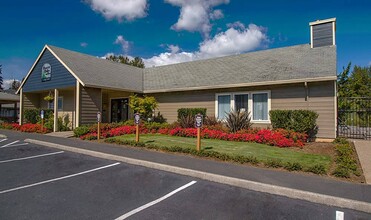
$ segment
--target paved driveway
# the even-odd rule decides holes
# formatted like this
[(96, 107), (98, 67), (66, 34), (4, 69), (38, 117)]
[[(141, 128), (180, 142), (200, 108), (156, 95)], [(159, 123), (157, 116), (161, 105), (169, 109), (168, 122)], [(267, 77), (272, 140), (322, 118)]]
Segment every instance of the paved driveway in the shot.
[(0, 219), (122, 219), (126, 218), (133, 219), (335, 219), (337, 214), (340, 220), (342, 215), (347, 219), (371, 219), (370, 214), (297, 200), (215, 183), (194, 178), (137, 166), (130, 165), (40, 146), (13, 139), (0, 139)]

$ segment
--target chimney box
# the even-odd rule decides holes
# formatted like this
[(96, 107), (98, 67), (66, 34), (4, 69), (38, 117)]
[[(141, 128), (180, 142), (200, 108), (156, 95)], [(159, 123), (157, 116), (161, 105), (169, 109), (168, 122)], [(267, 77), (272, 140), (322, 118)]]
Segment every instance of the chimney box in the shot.
[(311, 48), (319, 47), (324, 46), (336, 45), (335, 37), (336, 25), (336, 18), (329, 18), (331, 19), (319, 20), (309, 23), (310, 27), (311, 39)]

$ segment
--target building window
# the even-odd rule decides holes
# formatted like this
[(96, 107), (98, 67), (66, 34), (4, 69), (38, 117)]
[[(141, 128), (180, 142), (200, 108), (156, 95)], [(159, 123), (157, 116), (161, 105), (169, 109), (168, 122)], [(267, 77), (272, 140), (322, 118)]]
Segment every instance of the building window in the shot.
[(268, 119), (268, 93), (257, 93), (252, 95), (253, 109), (253, 120), (256, 121), (267, 121)]
[(218, 95), (217, 98), (217, 110), (217, 117), (220, 121), (221, 120), (225, 119), (227, 114), (231, 111), (231, 96), (229, 95)]
[(234, 109), (237, 111), (242, 111), (240, 112), (247, 111), (248, 111), (248, 101), (249, 95), (247, 94), (236, 94), (234, 97)]
[[(63, 109), (63, 97), (59, 96), (58, 99), (58, 111), (62, 111)], [(48, 109), (54, 109), (54, 100), (50, 102), (48, 102)]]
[(218, 120), (222, 120), (226, 119), (227, 114), (232, 110), (241, 111), (247, 111), (251, 113), (251, 119), (253, 123), (270, 123), (269, 119), (270, 101), (270, 91), (258, 91), (254, 92), (244, 92), (221, 94), (216, 94), (216, 102), (215, 107), (216, 111), (215, 114)]

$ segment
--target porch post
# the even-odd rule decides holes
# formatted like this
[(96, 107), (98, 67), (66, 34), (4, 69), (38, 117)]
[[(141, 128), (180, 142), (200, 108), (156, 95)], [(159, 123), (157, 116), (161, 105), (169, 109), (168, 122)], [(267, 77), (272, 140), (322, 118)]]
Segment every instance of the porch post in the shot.
[(14, 105), (14, 123), (18, 122), (17, 121), (17, 102), (15, 102)]
[(59, 130), (58, 125), (58, 99), (59, 93), (57, 89), (55, 89), (54, 92), (54, 127), (53, 131), (56, 132)]
[(23, 115), (24, 107), (23, 98), (24, 100), (23, 95), (23, 88), (21, 88), (20, 93), (20, 103), (19, 118), (19, 125), (22, 125), (23, 123)]
[(76, 103), (75, 107), (76, 105), (75, 112), (75, 127), (79, 127), (80, 123), (80, 85), (79, 81), (76, 81)]

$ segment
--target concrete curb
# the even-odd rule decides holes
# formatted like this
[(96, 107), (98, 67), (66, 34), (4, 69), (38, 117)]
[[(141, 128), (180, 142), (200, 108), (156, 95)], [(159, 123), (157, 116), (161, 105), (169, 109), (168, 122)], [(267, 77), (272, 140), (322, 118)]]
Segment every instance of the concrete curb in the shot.
[(310, 192), (262, 183), (225, 176), (204, 172), (189, 169), (166, 165), (158, 163), (135, 159), (114, 155), (78, 148), (32, 139), (26, 139), (25, 142), (33, 143), (39, 145), (50, 147), (82, 154), (105, 159), (123, 162), (134, 165), (142, 166), (150, 168), (193, 177), (205, 180), (238, 187), (244, 188), (249, 190), (282, 196), (294, 199), (299, 199), (319, 204), (328, 205), (370, 213), (371, 213), (371, 203), (337, 197)]

